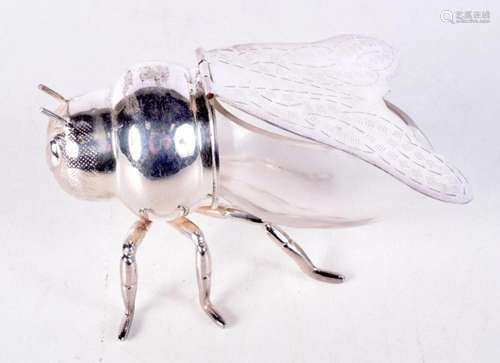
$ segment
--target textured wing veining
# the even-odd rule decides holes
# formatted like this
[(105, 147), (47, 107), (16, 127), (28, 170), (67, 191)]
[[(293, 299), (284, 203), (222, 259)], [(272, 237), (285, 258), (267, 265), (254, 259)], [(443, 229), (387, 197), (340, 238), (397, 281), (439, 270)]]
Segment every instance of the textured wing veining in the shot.
[(205, 55), (214, 81), (212, 90), (219, 101), (259, 118), (279, 128), (300, 136), (344, 151), (362, 159), (384, 170), (414, 189), (431, 197), (448, 202), (465, 203), (471, 199), (467, 181), (461, 173), (427, 145), (419, 142), (410, 128), (395, 114), (386, 107), (383, 97), (387, 90), (387, 81), (397, 64), (395, 50), (383, 42), (363, 36), (343, 35), (315, 43), (289, 44), (252, 44), (208, 51)]

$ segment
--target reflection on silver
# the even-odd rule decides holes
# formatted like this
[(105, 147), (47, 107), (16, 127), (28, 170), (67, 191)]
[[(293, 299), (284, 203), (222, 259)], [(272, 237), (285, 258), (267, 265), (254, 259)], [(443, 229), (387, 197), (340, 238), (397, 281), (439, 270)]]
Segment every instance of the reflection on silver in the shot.
[(80, 148), (78, 143), (74, 140), (68, 139), (70, 140), (66, 140), (65, 151), (68, 158), (76, 159), (79, 157), (80, 153)]
[(136, 125), (132, 125), (128, 135), (128, 141), (131, 159), (136, 162), (140, 160), (142, 155), (142, 145), (143, 145), (141, 137), (141, 133)]
[(193, 154), (196, 148), (196, 140), (195, 131), (192, 125), (187, 124), (183, 124), (176, 129), (174, 136), (174, 142), (175, 146), (178, 151), (179, 156), (183, 157), (187, 157)]

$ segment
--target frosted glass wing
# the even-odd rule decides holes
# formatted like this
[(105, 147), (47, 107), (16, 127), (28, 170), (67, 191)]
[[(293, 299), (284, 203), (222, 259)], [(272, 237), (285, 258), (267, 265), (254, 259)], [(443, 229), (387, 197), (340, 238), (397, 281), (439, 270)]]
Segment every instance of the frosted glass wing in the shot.
[(387, 90), (387, 80), (396, 66), (396, 51), (385, 43), (368, 37), (349, 35), (342, 35), (314, 43), (237, 45), (229, 48), (210, 50), (205, 54), (213, 79), (212, 90), (217, 100), (243, 111), (281, 129), (310, 140), (333, 147), (353, 155), (387, 172), (417, 191), (437, 199), (450, 202), (465, 203), (471, 199), (467, 181), (459, 170), (450, 165), (428, 145), (420, 142), (411, 129), (384, 104), (383, 97)]

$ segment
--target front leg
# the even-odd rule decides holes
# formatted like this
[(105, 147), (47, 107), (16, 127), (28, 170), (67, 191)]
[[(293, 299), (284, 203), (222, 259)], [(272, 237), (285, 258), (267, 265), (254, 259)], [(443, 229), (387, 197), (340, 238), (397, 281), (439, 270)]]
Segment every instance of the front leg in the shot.
[(121, 286), (122, 296), (125, 308), (125, 313), (120, 328), (118, 338), (120, 340), (124, 340), (127, 336), (130, 330), (134, 315), (135, 309), (135, 303), (137, 288), (137, 275), (136, 252), (139, 245), (143, 239), (151, 222), (148, 219), (142, 218), (132, 226), (123, 245), (123, 254), (121, 260)]
[(303, 272), (314, 279), (330, 283), (342, 283), (345, 279), (344, 275), (320, 269), (314, 265), (303, 249), (286, 233), (277, 226), (267, 222), (256, 216), (234, 208), (220, 206), (214, 209), (207, 207), (199, 208), (198, 212), (211, 216), (218, 217), (230, 217), (247, 221), (263, 225), (271, 239), (279, 245), (283, 249), (286, 254), (292, 258)]
[(220, 314), (215, 309), (210, 299), (211, 281), (211, 260), (208, 248), (203, 234), (199, 227), (195, 225), (192, 221), (185, 217), (180, 217), (170, 223), (179, 231), (189, 238), (194, 242), (196, 249), (196, 264), (197, 280), (199, 291), (199, 301), (202, 308), (217, 326), (224, 328), (226, 323)]

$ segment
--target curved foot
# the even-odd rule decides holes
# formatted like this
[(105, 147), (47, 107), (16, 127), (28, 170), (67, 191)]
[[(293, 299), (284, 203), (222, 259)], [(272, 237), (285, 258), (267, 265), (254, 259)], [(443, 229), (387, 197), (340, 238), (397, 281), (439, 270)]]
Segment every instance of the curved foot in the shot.
[(221, 328), (225, 328), (226, 324), (226, 323), (222, 316), (219, 314), (211, 303), (208, 303), (201, 307), (203, 307), (203, 309), (214, 323), (219, 327)]
[(315, 279), (323, 282), (335, 284), (339, 284), (345, 282), (345, 276), (341, 274), (327, 271), (316, 268), (314, 268), (311, 272), (311, 277)]
[(133, 317), (134, 316), (129, 314), (125, 314), (120, 325), (120, 331), (119, 329), (118, 339), (122, 341), (126, 339), (129, 333), (132, 323)]
[(344, 275), (337, 273), (324, 270), (318, 268), (314, 265), (305, 252), (291, 237), (278, 227), (266, 222), (265, 227), (269, 236), (294, 260), (302, 271), (312, 278), (323, 282), (336, 284), (343, 283), (345, 279)]

